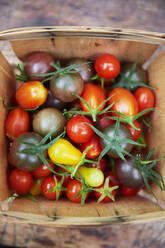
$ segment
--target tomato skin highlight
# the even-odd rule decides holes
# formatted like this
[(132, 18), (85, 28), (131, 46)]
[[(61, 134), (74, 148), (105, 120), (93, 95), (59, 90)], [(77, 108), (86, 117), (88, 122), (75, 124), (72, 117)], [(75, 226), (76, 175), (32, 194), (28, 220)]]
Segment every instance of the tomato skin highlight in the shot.
[(140, 190), (141, 189), (135, 189), (126, 187), (122, 185), (120, 185), (120, 190), (123, 196), (127, 196), (128, 197), (136, 195)]
[(137, 141), (140, 136), (142, 131), (142, 127), (140, 123), (136, 120), (132, 123), (136, 126), (136, 127), (140, 129), (139, 131), (134, 129), (133, 127), (128, 124), (127, 127), (129, 130), (132, 136), (132, 139), (135, 141)]
[[(66, 195), (69, 200), (76, 203), (81, 203), (81, 199), (82, 197), (81, 195), (77, 197), (76, 196), (80, 191), (82, 188), (81, 182), (75, 179), (71, 179), (73, 180), (70, 180), (67, 186), (67, 188)], [(87, 200), (89, 194), (87, 194), (86, 197)]]
[(17, 169), (12, 170), (9, 177), (9, 182), (12, 190), (16, 193), (20, 195), (24, 195), (28, 193), (29, 192), (31, 188), (33, 183), (33, 179), (31, 174), (29, 172), (21, 170), (16, 168)]
[[(110, 97), (112, 98), (108, 101), (108, 105), (113, 104), (111, 103), (115, 102), (111, 109), (109, 110), (113, 111), (117, 111), (122, 113), (128, 116), (134, 116), (138, 113), (139, 109), (137, 101), (134, 95), (129, 91), (123, 88), (115, 88), (115, 89), (109, 92), (108, 94), (108, 98)], [(112, 115), (117, 115), (116, 113), (112, 113)]]
[[(154, 107), (154, 103), (155, 101), (153, 92), (148, 88), (142, 87), (141, 87), (137, 89), (134, 94), (138, 103), (139, 107), (139, 111), (142, 111), (146, 109)], [(149, 110), (148, 112), (143, 115), (146, 115), (150, 113), (150, 112)]]
[[(29, 113), (26, 111), (18, 107), (10, 111), (7, 117), (5, 124), (5, 132), (10, 135), (16, 137), (17, 137), (21, 134), (30, 130), (30, 120)], [(9, 139), (13, 140), (10, 136)]]
[[(106, 100), (105, 94), (103, 90), (100, 86), (95, 85), (91, 83), (86, 83), (88, 84), (85, 84), (83, 92), (81, 96), (89, 105), (93, 110), (97, 110), (96, 109), (102, 102)], [(80, 104), (83, 110), (87, 112), (91, 112), (90, 111), (87, 105), (80, 100)], [(100, 112), (105, 106), (105, 104), (103, 104), (99, 109)]]
[(102, 148), (100, 142), (100, 138), (95, 134), (94, 134), (89, 141), (85, 143), (80, 145), (80, 149), (82, 153), (87, 147), (88, 147), (92, 145), (92, 146), (88, 152), (87, 151), (86, 158), (93, 159), (97, 158), (100, 154), (102, 150)]
[(61, 138), (57, 140), (52, 146), (48, 148), (48, 154), (50, 158), (54, 163), (58, 163), (61, 164), (74, 166), (78, 164), (80, 161), (82, 157), (82, 153), (76, 148), (67, 140), (62, 138)]
[[(55, 180), (53, 176), (49, 176), (45, 178), (42, 182), (41, 186), (42, 194), (47, 198), (51, 200), (56, 200), (56, 190), (55, 190), (51, 192), (46, 192), (48, 191), (56, 186), (56, 184)], [(61, 196), (62, 192), (61, 190), (59, 193), (59, 196)]]
[(48, 90), (38, 81), (33, 81), (29, 82), (26, 82), (24, 83), (17, 89), (16, 94), (16, 99), (18, 103), (22, 108), (26, 109), (30, 109), (35, 108), (40, 106), (46, 101), (48, 93)]
[[(32, 170), (32, 175), (38, 178), (42, 178), (47, 176), (51, 174), (52, 173), (50, 169), (48, 168), (46, 164), (42, 164), (41, 167), (40, 167), (37, 169), (33, 171)], [(50, 167), (53, 169), (54, 169), (54, 164), (50, 161), (46, 161), (48, 162)]]
[(114, 78), (119, 75), (120, 69), (120, 63), (116, 57), (110, 54), (104, 54), (100, 56), (95, 60), (94, 67), (96, 71), (99, 76), (105, 79), (110, 79)]
[(89, 141), (94, 133), (94, 132), (91, 127), (86, 124), (86, 122), (92, 125), (92, 122), (87, 118), (83, 116), (79, 115), (74, 115), (76, 116), (71, 117), (68, 122), (66, 126), (66, 128), (67, 134), (70, 139), (76, 143), (85, 143)]

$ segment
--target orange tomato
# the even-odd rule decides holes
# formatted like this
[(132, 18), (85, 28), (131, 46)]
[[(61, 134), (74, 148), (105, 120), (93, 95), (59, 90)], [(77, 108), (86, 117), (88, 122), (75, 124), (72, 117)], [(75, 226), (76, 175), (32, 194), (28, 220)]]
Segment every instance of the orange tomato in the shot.
[[(112, 104), (114, 101), (114, 104), (110, 110), (115, 111), (117, 111), (124, 114), (128, 116), (135, 116), (138, 112), (138, 104), (135, 97), (131, 92), (126, 89), (122, 88), (115, 88), (115, 89), (109, 92), (108, 95), (108, 99), (111, 95), (112, 96), (110, 100), (108, 101), (108, 105)], [(116, 113), (112, 113), (113, 115), (117, 115)]]
[(38, 81), (32, 81), (30, 82), (26, 82), (24, 83), (17, 89), (16, 94), (16, 99), (18, 103), (22, 108), (29, 109), (35, 108), (40, 106), (46, 101), (48, 93), (48, 90), (44, 87), (42, 83)]

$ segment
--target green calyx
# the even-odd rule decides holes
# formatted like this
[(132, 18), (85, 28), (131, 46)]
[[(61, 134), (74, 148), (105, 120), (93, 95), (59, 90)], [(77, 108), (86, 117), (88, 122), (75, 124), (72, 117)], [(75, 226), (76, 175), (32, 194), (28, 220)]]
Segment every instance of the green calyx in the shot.
[(55, 186), (46, 192), (47, 193), (56, 191), (56, 200), (58, 200), (60, 195), (61, 190), (62, 191), (67, 191), (65, 190), (67, 189), (62, 186), (64, 181), (64, 177), (63, 175), (61, 181), (58, 181), (55, 175), (54, 177), (53, 177), (55, 182)]
[(20, 64), (19, 63), (17, 67), (20, 72), (20, 74), (16, 74), (16, 80), (23, 81), (29, 81), (28, 75), (25, 73), (24, 69), (24, 65), (25, 64), (21, 63)]

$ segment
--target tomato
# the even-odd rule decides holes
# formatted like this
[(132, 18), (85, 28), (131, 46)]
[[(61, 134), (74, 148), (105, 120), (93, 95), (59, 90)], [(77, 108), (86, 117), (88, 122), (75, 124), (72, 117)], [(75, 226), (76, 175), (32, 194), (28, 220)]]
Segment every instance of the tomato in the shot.
[(89, 61), (83, 58), (74, 58), (70, 60), (69, 61), (67, 64), (67, 66), (75, 64), (85, 63), (81, 65), (80, 65), (73, 69), (76, 70), (80, 74), (84, 82), (86, 82), (90, 81), (93, 75), (93, 68), (92, 63), (89, 63)]
[(116, 57), (110, 54), (104, 54), (100, 56), (95, 60), (94, 67), (98, 75), (103, 78), (107, 79), (111, 79), (117, 77), (120, 72), (120, 63)]
[(64, 74), (52, 79), (50, 82), (50, 89), (54, 97), (58, 98), (59, 99), (63, 102), (71, 102), (77, 99), (76, 98), (75, 94), (80, 95), (82, 94), (84, 86), (84, 82), (79, 73), (77, 73), (71, 74), (68, 73)]
[(32, 186), (33, 182), (33, 180), (32, 176), (29, 172), (20, 170), (20, 169), (15, 168), (17, 169), (12, 170), (9, 177), (9, 181), (11, 188), (14, 192), (18, 194), (23, 195), (27, 194), (30, 190)]
[(116, 186), (114, 185), (119, 185), (119, 181), (117, 179), (115, 175), (112, 171), (108, 170), (107, 172), (106, 170), (105, 177), (106, 179), (108, 176), (109, 179), (109, 183), (110, 181), (111, 185)]
[(60, 110), (64, 109), (64, 108), (66, 105), (67, 104), (54, 97), (51, 91), (50, 90), (49, 88), (48, 90), (48, 94), (45, 104), (44, 103), (45, 107), (47, 107), (56, 108)]
[[(146, 109), (154, 107), (154, 95), (152, 91), (149, 88), (141, 87), (137, 89), (134, 94), (138, 103), (139, 107), (139, 111), (142, 111)], [(144, 114), (146, 115), (151, 112), (149, 110), (148, 112)]]
[(30, 190), (30, 192), (33, 196), (37, 196), (41, 194), (42, 193), (41, 189), (42, 179), (38, 178), (35, 180), (34, 180), (33, 184)]
[(16, 99), (18, 103), (22, 108), (29, 109), (35, 108), (40, 106), (46, 101), (48, 93), (48, 90), (38, 81), (32, 81), (30, 82), (26, 82), (24, 83), (17, 89), (16, 94)]
[(127, 196), (127, 197), (136, 195), (140, 190), (141, 189), (135, 189), (126, 187), (122, 185), (120, 185), (120, 189), (123, 196)]
[(82, 153), (67, 140), (62, 138), (61, 138), (57, 140), (52, 146), (48, 148), (48, 154), (50, 158), (54, 163), (58, 163), (61, 164), (74, 166), (78, 164), (80, 161), (82, 157)]
[[(131, 152), (133, 145), (129, 143), (125, 142), (122, 142), (123, 139), (128, 140), (126, 139), (131, 139), (131, 135), (127, 127), (121, 124), (120, 125), (118, 129), (118, 136), (116, 141), (115, 134), (115, 130), (116, 124), (112, 124), (103, 129), (102, 133), (108, 137), (112, 139), (110, 140), (114, 139), (112, 144), (110, 148), (107, 152), (107, 155), (113, 158), (117, 158), (119, 157), (118, 148), (122, 150), (124, 150), (128, 152)], [(109, 146), (110, 141), (104, 138), (100, 138), (100, 142), (102, 147), (104, 148), (108, 146)], [(121, 141), (118, 140), (120, 139)]]
[[(87, 83), (84, 87), (84, 88), (83, 92), (81, 96), (89, 105), (93, 110), (96, 110), (99, 105), (104, 101), (106, 100), (104, 91), (98, 86), (91, 83)], [(86, 104), (81, 100), (80, 99), (80, 103), (83, 110), (87, 112), (90, 112), (90, 110)], [(104, 110), (105, 102), (99, 109), (100, 112), (103, 108)]]
[(134, 165), (135, 162), (134, 159), (130, 158), (127, 158), (127, 162), (121, 159), (116, 160), (115, 166), (115, 170), (116, 176), (119, 181), (119, 183), (126, 187), (132, 188), (134, 189), (141, 188), (144, 186), (144, 182), (142, 174)]
[(53, 67), (49, 64), (51, 63), (55, 63), (55, 61), (52, 56), (44, 52), (34, 52), (30, 54), (29, 54), (25, 60), (24, 63), (24, 69), (30, 80), (35, 80), (40, 81), (44, 80), (44, 77), (36, 76), (32, 75), (35, 74), (42, 74), (47, 73), (53, 71)]
[(103, 172), (99, 169), (95, 168), (91, 168), (83, 166), (80, 166), (78, 170), (78, 173), (79, 171), (89, 186), (96, 187), (100, 186), (103, 182), (104, 180), (104, 176)]
[(92, 125), (92, 122), (87, 118), (83, 116), (79, 115), (76, 115), (69, 119), (69, 120), (66, 126), (66, 129), (68, 137), (73, 141), (77, 143), (84, 143), (89, 141), (94, 133), (94, 132), (91, 127), (86, 124), (86, 122)]
[(129, 130), (132, 136), (132, 139), (135, 141), (137, 141), (141, 134), (142, 130), (142, 129), (141, 125), (136, 119), (133, 123), (136, 127), (140, 129), (141, 130), (137, 130), (133, 128), (133, 127), (128, 124), (127, 127)]
[[(129, 91), (123, 88), (115, 88), (115, 89), (109, 92), (108, 94), (108, 98), (111, 97), (111, 98), (108, 102), (109, 105), (113, 103), (114, 101), (114, 104), (110, 110), (113, 111), (117, 111), (122, 113), (128, 116), (134, 116), (138, 113), (138, 109), (139, 110), (137, 101), (134, 95)], [(113, 113), (111, 114), (115, 115), (117, 114)]]
[(63, 130), (66, 122), (65, 118), (60, 110), (53, 108), (44, 108), (36, 113), (34, 116), (32, 126), (33, 124), (33, 130), (37, 133), (38, 133), (42, 136), (48, 135), (47, 134), (51, 131), (53, 131), (51, 137), (54, 137), (60, 134)]
[[(30, 122), (29, 113), (26, 111), (20, 108), (16, 108), (12, 110), (11, 110), (7, 117), (5, 124), (5, 129), (6, 133), (12, 136), (17, 137), (24, 132), (28, 132), (30, 128)], [(10, 139), (12, 140), (13, 139), (9, 137), (9, 139)]]
[[(81, 203), (81, 199), (82, 197), (81, 195), (77, 197), (75, 196), (81, 191), (82, 187), (81, 182), (75, 179), (71, 180), (70, 180), (67, 186), (66, 195), (69, 200), (76, 203)], [(89, 195), (87, 192), (86, 199), (87, 199)]]
[[(33, 171), (32, 170), (32, 175), (38, 178), (42, 178), (47, 176), (51, 174), (51, 170), (46, 166), (48, 165), (42, 164), (41, 167), (40, 167), (37, 169)], [(54, 169), (54, 165), (51, 161), (47, 161), (52, 169)]]
[(100, 144), (100, 140), (99, 136), (98, 136), (95, 134), (93, 134), (93, 135), (89, 141), (81, 145), (80, 146), (81, 153), (82, 152), (88, 147), (92, 145), (92, 147), (88, 151), (86, 155), (86, 158), (93, 159), (97, 158), (100, 154), (102, 150), (102, 148)]
[[(112, 202), (112, 199), (108, 196), (106, 195), (102, 200), (101, 202), (105, 203)], [(97, 199), (98, 199), (102, 196), (102, 192), (94, 191), (94, 194)], [(116, 192), (117, 192), (115, 188), (111, 193), (114, 197), (116, 196)], [(104, 187), (104, 182), (101, 186), (97, 187), (97, 189), (103, 189)], [(109, 187), (113, 187), (115, 185), (112, 185), (109, 181)]]
[(106, 160), (103, 156), (102, 159), (100, 161), (98, 167), (96, 163), (94, 163), (90, 164), (90, 167), (93, 168), (97, 168), (104, 172), (106, 168)]
[[(40, 159), (36, 154), (32, 154), (20, 153), (22, 150), (27, 149), (32, 147), (30, 145), (21, 143), (15, 140), (14, 141), (10, 147), (9, 156), (9, 161), (11, 161), (12, 165), (13, 165), (18, 168), (27, 171), (32, 171), (38, 168), (42, 165), (42, 161)], [(39, 134), (32, 132), (25, 132), (27, 133), (23, 133), (17, 137), (25, 142), (26, 142), (34, 144), (38, 144), (42, 139), (42, 138)], [(43, 151), (42, 155), (45, 157), (46, 157), (47, 153), (46, 151)]]
[(108, 119), (104, 119), (105, 117), (109, 117), (112, 115), (109, 113), (103, 113), (105, 114), (98, 115), (98, 117), (100, 124), (101, 129), (103, 129), (108, 126), (116, 122), (115, 121), (115, 120)]
[(49, 176), (45, 178), (42, 182), (41, 186), (42, 194), (47, 198), (51, 200), (56, 200), (57, 196), (57, 189), (58, 191), (60, 197), (62, 193), (62, 191), (61, 190), (56, 188), (56, 189), (55, 189), (51, 192), (47, 192), (57, 186), (56, 182), (58, 183), (58, 181), (56, 181), (55, 180), (54, 176)]

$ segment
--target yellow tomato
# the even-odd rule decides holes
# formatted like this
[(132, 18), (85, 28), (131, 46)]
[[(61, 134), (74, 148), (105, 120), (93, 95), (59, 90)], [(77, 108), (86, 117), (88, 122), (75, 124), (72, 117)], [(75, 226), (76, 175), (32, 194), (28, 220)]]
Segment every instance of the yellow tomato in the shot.
[(65, 165), (69, 165), (73, 166), (77, 165), (80, 161), (82, 157), (82, 153), (67, 140), (62, 138), (60, 139), (58, 139), (52, 146), (48, 148), (48, 154), (51, 160), (55, 163), (57, 163)]
[[(89, 186), (96, 187), (98, 187), (103, 184), (104, 180), (104, 175), (102, 171), (100, 169), (96, 168), (91, 168), (83, 166), (80, 166), (78, 170), (81, 174)], [(78, 173), (77, 174), (78, 176)]]
[(41, 194), (42, 193), (41, 190), (42, 179), (36, 179), (33, 184), (31, 189), (30, 192), (33, 196), (37, 196)]

